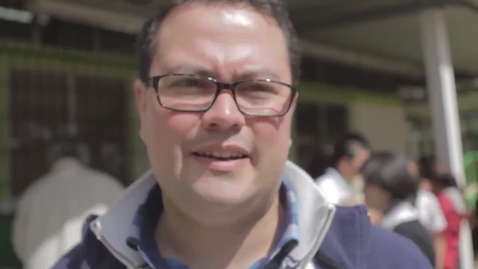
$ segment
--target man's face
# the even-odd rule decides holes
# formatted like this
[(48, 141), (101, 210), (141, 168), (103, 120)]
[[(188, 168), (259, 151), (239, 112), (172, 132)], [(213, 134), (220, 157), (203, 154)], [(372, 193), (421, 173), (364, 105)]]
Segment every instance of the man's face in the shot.
[(357, 146), (354, 151), (354, 156), (352, 157), (344, 157), (343, 160), (342, 171), (338, 171), (342, 174), (342, 176), (348, 180), (352, 180), (354, 178), (358, 176), (360, 176), (360, 171), (365, 162), (367, 161), (370, 156), (370, 152), (369, 150), (362, 147)]
[[(296, 101), (295, 97), (290, 111), (284, 117), (255, 117), (243, 115), (238, 109), (231, 91), (222, 91), (211, 108), (205, 112), (176, 112), (161, 107), (153, 89), (145, 89), (142, 83), (136, 82), (135, 90), (140, 119), (140, 136), (146, 146), (151, 164), (160, 184), (165, 199), (189, 214), (198, 214), (213, 210), (217, 212), (232, 211), (271, 199), (280, 186), (280, 179), (291, 144), (291, 120)], [(226, 82), (240, 81), (246, 79), (272, 79), (291, 85), (291, 74), (286, 43), (281, 30), (273, 19), (255, 11), (251, 8), (233, 5), (212, 5), (196, 3), (177, 8), (166, 18), (158, 34), (158, 46), (152, 62), (150, 76), (174, 73), (204, 75)], [(198, 155), (234, 155), (243, 154), (247, 158), (227, 160), (206, 157)]]

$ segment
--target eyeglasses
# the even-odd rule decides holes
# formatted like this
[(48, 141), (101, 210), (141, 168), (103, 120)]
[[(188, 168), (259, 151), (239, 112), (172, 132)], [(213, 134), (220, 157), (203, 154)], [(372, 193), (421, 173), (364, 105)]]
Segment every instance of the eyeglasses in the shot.
[(296, 92), (295, 88), (290, 85), (268, 79), (247, 80), (231, 83), (225, 83), (209, 77), (187, 74), (169, 74), (165, 75), (151, 77), (146, 86), (154, 88), (160, 105), (165, 108), (176, 111), (189, 112), (204, 112), (210, 109), (221, 92), (223, 90), (229, 89), (233, 94), (234, 99), (239, 111), (246, 115), (254, 116), (273, 117), (282, 116), (286, 114), (290, 108)]

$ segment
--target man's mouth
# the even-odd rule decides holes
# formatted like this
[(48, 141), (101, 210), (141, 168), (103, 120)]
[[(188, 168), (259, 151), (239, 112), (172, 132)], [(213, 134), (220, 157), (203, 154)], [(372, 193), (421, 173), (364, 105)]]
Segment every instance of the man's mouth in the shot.
[(246, 154), (245, 154), (234, 152), (223, 152), (213, 151), (211, 152), (193, 152), (192, 154), (195, 156), (205, 158), (209, 158), (213, 160), (222, 161), (227, 161), (243, 159), (250, 157)]

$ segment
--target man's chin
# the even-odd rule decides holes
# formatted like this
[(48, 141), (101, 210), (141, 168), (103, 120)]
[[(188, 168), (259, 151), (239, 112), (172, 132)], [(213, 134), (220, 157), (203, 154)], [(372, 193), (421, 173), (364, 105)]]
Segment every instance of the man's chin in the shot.
[(199, 192), (197, 193), (201, 200), (206, 203), (215, 208), (222, 208), (226, 209), (235, 207), (245, 203), (250, 199), (244, 195), (240, 195), (239, 193), (232, 190), (209, 190), (205, 192)]
[(235, 208), (248, 203), (248, 201), (252, 199), (254, 191), (249, 188), (245, 186), (241, 186), (232, 181), (226, 182), (223, 181), (215, 184), (203, 184), (194, 186), (192, 190), (195, 194), (196, 198), (201, 203), (205, 204), (202, 206), (207, 206), (215, 209), (228, 210), (231, 208)]

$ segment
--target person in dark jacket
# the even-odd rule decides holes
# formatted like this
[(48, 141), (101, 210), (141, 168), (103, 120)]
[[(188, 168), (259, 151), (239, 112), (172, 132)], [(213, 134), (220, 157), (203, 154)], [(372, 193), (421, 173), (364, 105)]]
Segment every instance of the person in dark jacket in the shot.
[(164, 268), (227, 269), (235, 268), (366, 269), (376, 268), (403, 269), (428, 269), (432, 266), (409, 240), (372, 225), (363, 207), (341, 208), (326, 202), (312, 179), (301, 169), (287, 160), (291, 144), (292, 118), (298, 95), (294, 85), (298, 82), (299, 66), (298, 40), (282, 0), (172, 0), (172, 6), (156, 14), (146, 22), (139, 35), (140, 78), (135, 84), (135, 95), (140, 121), (140, 137), (146, 146), (152, 169), (128, 188), (124, 196), (102, 216), (90, 218), (84, 230), (84, 241), (56, 264), (55, 269), (76, 268), (88, 269), (125, 268)]
[(371, 208), (380, 212), (383, 216), (380, 225), (387, 229), (395, 232), (413, 241), (433, 264), (435, 263), (435, 254), (433, 245), (430, 236), (425, 227), (420, 223), (418, 211), (412, 203), (412, 199), (416, 194), (419, 186), (419, 182), (411, 173), (408, 160), (404, 156), (390, 152), (384, 151), (372, 154), (370, 158), (364, 165), (362, 170), (365, 183), (364, 190), (366, 205)]

